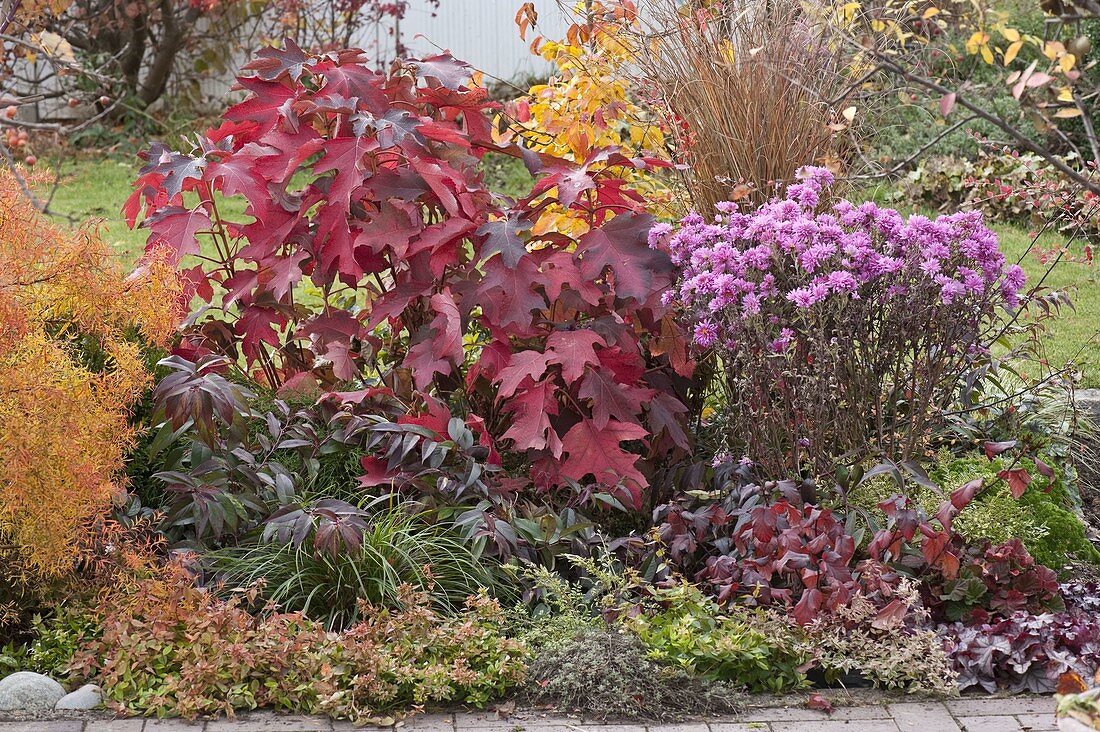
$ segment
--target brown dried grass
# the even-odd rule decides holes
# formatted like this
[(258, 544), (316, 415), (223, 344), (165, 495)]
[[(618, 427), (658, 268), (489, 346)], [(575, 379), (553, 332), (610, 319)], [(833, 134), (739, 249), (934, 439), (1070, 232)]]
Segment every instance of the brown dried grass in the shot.
[(844, 73), (847, 66), (842, 50), (830, 44), (827, 24), (808, 6), (794, 0), (743, 0), (724, 2), (694, 0), (686, 6), (677, 0), (640, 0), (634, 40), (640, 88), (656, 95), (691, 172), (687, 182), (692, 203), (699, 212), (711, 212), (715, 203), (735, 197), (767, 198), (777, 182), (792, 180), (798, 168), (812, 163), (842, 169), (845, 155), (848, 123), (839, 111), (845, 107), (850, 85)]

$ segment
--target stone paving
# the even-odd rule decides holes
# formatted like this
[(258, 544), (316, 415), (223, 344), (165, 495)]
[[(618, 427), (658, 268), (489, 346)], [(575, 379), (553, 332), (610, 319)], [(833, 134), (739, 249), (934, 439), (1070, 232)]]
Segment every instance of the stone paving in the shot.
[[(902, 701), (839, 707), (830, 715), (801, 707), (752, 707), (735, 717), (673, 724), (634, 722), (590, 722), (526, 711), (504, 718), (493, 713), (454, 712), (419, 715), (399, 724), (397, 729), (412, 732), (640, 732), (1047, 732), (1057, 729), (1051, 697), (967, 698), (943, 701)], [(358, 729), (349, 723), (260, 712), (238, 718), (191, 723), (180, 720), (92, 719), (0, 721), (0, 732), (348, 732)]]

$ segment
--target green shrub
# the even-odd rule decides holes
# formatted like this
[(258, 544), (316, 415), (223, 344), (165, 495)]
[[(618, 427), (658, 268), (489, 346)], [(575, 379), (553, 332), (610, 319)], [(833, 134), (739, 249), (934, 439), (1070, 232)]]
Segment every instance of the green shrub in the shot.
[(447, 613), (461, 608), (467, 597), (485, 589), (495, 592), (503, 588), (494, 561), (473, 555), (470, 546), (444, 526), (433, 525), (396, 507), (365, 517), (358, 547), (340, 547), (335, 551), (324, 551), (309, 543), (257, 540), (207, 553), (205, 560), (226, 591), (237, 591), (261, 581), (258, 597), (283, 611), (299, 611), (331, 628), (344, 628), (358, 621), (360, 604), (363, 600), (376, 607), (399, 607), (403, 585), (430, 592), (434, 607)]
[(640, 638), (645, 646), (647, 658), (668, 665), (677, 666), (688, 672), (711, 680), (732, 682), (751, 691), (777, 693), (805, 686), (807, 679), (800, 669), (810, 657), (795, 649), (799, 637), (788, 622), (759, 610), (737, 609), (724, 613), (694, 585), (683, 583), (668, 589), (653, 588), (654, 598), (659, 609), (624, 615), (622, 624)]
[(67, 608), (63, 607), (47, 618), (37, 614), (32, 621), (30, 631), (31, 639), (24, 643), (10, 643), (0, 651), (0, 667), (6, 671), (31, 671), (57, 678), (64, 678), (69, 674), (71, 662), (84, 641), (98, 637), (100, 630), (100, 621), (97, 615), (88, 608), (81, 607)]
[(513, 613), (512, 629), (524, 642), (537, 651), (555, 645), (566, 644), (591, 631), (624, 630), (641, 639), (647, 659), (711, 681), (727, 682), (754, 692), (778, 692), (806, 685), (806, 678), (799, 668), (808, 658), (794, 647), (801, 638), (788, 622), (759, 610), (738, 608), (725, 612), (695, 585), (684, 581), (666, 585), (652, 585), (630, 570), (621, 571), (610, 559), (598, 560), (570, 557), (575, 568), (583, 572), (582, 580), (572, 583), (542, 567), (531, 568), (525, 575), (535, 586), (538, 602), (531, 612), (522, 607)]

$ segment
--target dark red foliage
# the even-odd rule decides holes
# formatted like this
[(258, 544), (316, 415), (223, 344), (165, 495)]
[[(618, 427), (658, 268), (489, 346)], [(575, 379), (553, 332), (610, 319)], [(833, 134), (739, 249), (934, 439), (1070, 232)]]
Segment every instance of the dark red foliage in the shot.
[(969, 623), (987, 622), (991, 617), (1006, 617), (1018, 611), (1024, 611), (1035, 614), (1064, 609), (1065, 605), (1060, 590), (1056, 572), (1037, 563), (1017, 538), (1001, 544), (983, 549), (971, 549), (957, 575), (950, 578), (930, 576), (924, 585), (925, 603), (936, 619), (963, 620)]
[(808, 624), (821, 613), (829, 613), (848, 603), (858, 586), (854, 572), (855, 542), (831, 511), (807, 504), (797, 507), (785, 501), (753, 508), (748, 520), (731, 538), (735, 552), (708, 559), (706, 567), (696, 578), (720, 587), (718, 598), (721, 603), (742, 595), (749, 603), (792, 605), (792, 617), (801, 624)]
[[(372, 70), (359, 50), (311, 56), (289, 43), (284, 50), (266, 50), (239, 82), (248, 95), (184, 154), (155, 144), (125, 210), (132, 226), (140, 217), (151, 232), (147, 249), (168, 248), (177, 261), (202, 252), (204, 265), (187, 270), (196, 294), (210, 304), (188, 336), (191, 355), (212, 351), (244, 360), (256, 379), (277, 387), (291, 379), (300, 386), (304, 374), (327, 389), (345, 383), (386, 384), (409, 403), (426, 393), (483, 422), (493, 446), (510, 454), (540, 491), (586, 482), (604, 486), (616, 502), (640, 508), (650, 469), (642, 459), (689, 446), (682, 423), (686, 410), (675, 389), (691, 372), (679, 330), (660, 298), (673, 277), (669, 258), (646, 244), (652, 219), (641, 211), (641, 198), (616, 175), (617, 168), (653, 166), (657, 161), (629, 159), (613, 149), (595, 150), (581, 166), (494, 142), (489, 114), (497, 107), (470, 80), (470, 68), (447, 55), (397, 64), (388, 74)], [(531, 194), (514, 203), (484, 188), (479, 162), (488, 153), (522, 157), (535, 179)], [(579, 222), (573, 230), (533, 234), (535, 222), (550, 207), (570, 212)], [(216, 204), (226, 197), (244, 197), (247, 219), (230, 221)]]
[(728, 465), (712, 469), (714, 483), (726, 497), (719, 503), (684, 498), (655, 511), (660, 537), (674, 566), (712, 589), (719, 601), (788, 607), (794, 620), (805, 625), (846, 605), (857, 592), (879, 602), (883, 619), (906, 609), (893, 595), (901, 575), (934, 577), (937, 582), (952, 581), (957, 577), (964, 548), (951, 529), (951, 521), (982, 489), (981, 481), (958, 488), (931, 518), (916, 505), (900, 496), (880, 504), (888, 519), (863, 549), (864, 521), (855, 513), (847, 515), (812, 502), (816, 489), (811, 485), (789, 481), (755, 484), (749, 467)]

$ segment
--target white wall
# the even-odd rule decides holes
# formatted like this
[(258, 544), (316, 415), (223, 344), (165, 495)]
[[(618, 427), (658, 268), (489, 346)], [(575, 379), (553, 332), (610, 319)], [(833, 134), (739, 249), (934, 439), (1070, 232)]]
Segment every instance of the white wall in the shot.
[(546, 73), (551, 66), (529, 52), (528, 44), (538, 32), (549, 38), (563, 38), (568, 22), (555, 0), (534, 0), (539, 16), (539, 29), (535, 34), (528, 30), (527, 41), (521, 40), (514, 18), (523, 0), (442, 0), (434, 18), (425, 0), (412, 0), (408, 14), (401, 23), (400, 30), (405, 43), (414, 55), (428, 55), (438, 48), (447, 49), (455, 56), (487, 74), (507, 80), (512, 80), (531, 73)]

